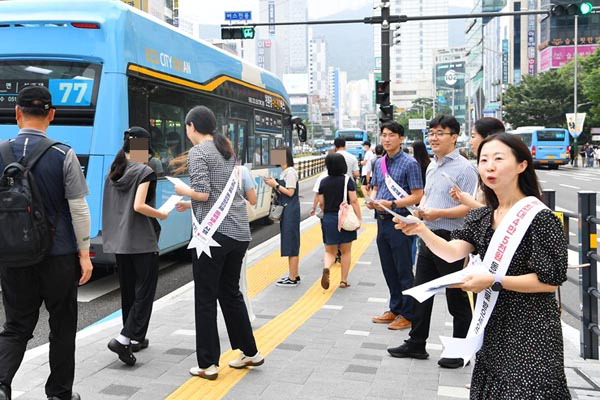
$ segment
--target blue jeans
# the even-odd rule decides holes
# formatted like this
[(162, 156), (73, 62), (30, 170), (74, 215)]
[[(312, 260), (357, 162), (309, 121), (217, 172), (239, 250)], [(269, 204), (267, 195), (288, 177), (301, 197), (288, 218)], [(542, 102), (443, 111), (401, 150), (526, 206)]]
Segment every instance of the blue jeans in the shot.
[(377, 242), (378, 250), (384, 276), (390, 292), (390, 297), (389, 308), (394, 313), (402, 316), (408, 320), (412, 320), (412, 299), (410, 296), (402, 295), (402, 291), (412, 287), (414, 278), (412, 269), (411, 254), (412, 238), (405, 235), (399, 230), (395, 230), (393, 221), (390, 219), (378, 219), (377, 220), (378, 227)]

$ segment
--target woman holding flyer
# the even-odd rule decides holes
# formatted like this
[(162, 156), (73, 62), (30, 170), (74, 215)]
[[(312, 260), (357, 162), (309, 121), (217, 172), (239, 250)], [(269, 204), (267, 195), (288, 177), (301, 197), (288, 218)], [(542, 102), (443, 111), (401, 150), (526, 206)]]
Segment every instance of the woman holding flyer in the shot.
[(338, 212), (345, 196), (348, 198), (348, 202), (352, 207), (357, 217), (361, 222), (361, 213), (357, 198), (355, 181), (347, 177), (347, 167), (344, 157), (338, 153), (330, 153), (325, 159), (325, 163), (328, 174), (321, 182), (319, 188), (319, 204), (324, 213), (322, 221), (323, 235), (325, 247), (324, 266), (321, 282), (322, 288), (329, 289), (329, 268), (335, 261), (336, 255), (339, 247), (341, 254), (341, 279), (339, 287), (344, 288), (350, 287), (348, 280), (348, 275), (350, 267), (352, 242), (357, 239), (357, 231), (351, 231), (339, 230)]
[[(443, 350), (450, 352), (462, 351), (469, 355), (478, 350), (471, 385), (470, 399), (570, 399), (564, 372), (563, 345), (559, 311), (554, 292), (566, 280), (567, 260), (567, 245), (560, 221), (540, 201), (540, 190), (529, 150), (521, 140), (512, 135), (501, 133), (487, 138), (482, 142), (478, 156), (478, 169), (483, 184), (482, 188), (487, 206), (470, 211), (466, 219), (464, 228), (453, 232), (453, 240), (448, 242), (432, 233), (423, 223), (407, 224), (400, 222), (396, 227), (406, 234), (419, 235), (434, 253), (449, 262), (464, 258), (468, 253), (478, 254), (484, 259), (476, 267), (478, 272), (469, 274), (457, 287), (482, 294), (477, 297), (477, 304), (467, 339), (455, 339)], [(477, 341), (483, 335), (481, 343)]]
[[(504, 124), (498, 119), (491, 117), (485, 117), (476, 121), (472, 130), (469, 143), (473, 152), (477, 155), (480, 146), (484, 139), (491, 135), (506, 131), (505, 130)], [(455, 186), (451, 189), (450, 194), (454, 200), (472, 208), (476, 208), (483, 207), (483, 194), (477, 185), (474, 195), (461, 191)]]
[(104, 252), (115, 253), (121, 293), (123, 328), (118, 337), (111, 339), (108, 345), (109, 349), (118, 355), (120, 360), (130, 366), (135, 364), (136, 358), (132, 353), (148, 347), (149, 341), (146, 337), (157, 285), (159, 268), (158, 255), (158, 243), (160, 228), (156, 218), (163, 220), (169, 215), (154, 208), (157, 176), (147, 164), (151, 150), (149, 133), (141, 127), (133, 127), (124, 132), (124, 144), (115, 157), (105, 182), (103, 201), (103, 236)]
[[(257, 349), (248, 314), (239, 285), (242, 262), (251, 238), (246, 208), (238, 182), (239, 176), (235, 167), (235, 157), (230, 143), (225, 136), (216, 132), (216, 118), (211, 110), (203, 106), (198, 106), (189, 111), (185, 119), (187, 136), (194, 145), (189, 152), (190, 187), (175, 185), (177, 194), (191, 198), (191, 202), (179, 202), (177, 208), (179, 212), (193, 207), (194, 236), (192, 240), (196, 247), (196, 253), (193, 257), (193, 270), (195, 293), (196, 351), (198, 366), (190, 369), (190, 374), (214, 381), (217, 377), (220, 354), (220, 346), (217, 325), (217, 299), (221, 307), (232, 348), (241, 350), (242, 354), (228, 365), (233, 368), (263, 365), (264, 359)], [(210, 247), (215, 241), (219, 246)]]

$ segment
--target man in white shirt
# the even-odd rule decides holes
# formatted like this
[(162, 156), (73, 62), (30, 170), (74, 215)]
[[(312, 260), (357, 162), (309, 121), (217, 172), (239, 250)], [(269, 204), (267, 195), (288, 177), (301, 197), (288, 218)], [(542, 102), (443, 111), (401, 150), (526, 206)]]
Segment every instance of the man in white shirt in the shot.
[(351, 178), (359, 178), (359, 171), (358, 160), (355, 156), (351, 154), (346, 151), (346, 142), (344, 138), (338, 137), (334, 141), (335, 152), (340, 153), (345, 159), (347, 167), (347, 175)]
[(368, 188), (369, 182), (371, 175), (371, 170), (372, 160), (377, 157), (375, 155), (371, 149), (371, 144), (368, 140), (363, 143), (363, 149), (365, 154), (363, 160), (359, 163), (363, 166), (361, 172), (362, 177), (361, 182), (361, 188), (363, 193), (368, 193)]

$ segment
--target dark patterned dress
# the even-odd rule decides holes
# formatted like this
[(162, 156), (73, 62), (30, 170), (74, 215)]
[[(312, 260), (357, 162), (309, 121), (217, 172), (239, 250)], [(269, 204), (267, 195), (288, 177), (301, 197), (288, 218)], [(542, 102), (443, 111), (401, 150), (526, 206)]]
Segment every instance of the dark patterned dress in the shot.
[[(485, 331), (483, 346), (477, 354), (472, 378), (470, 399), (542, 400), (570, 399), (564, 369), (564, 355), (559, 308), (554, 293), (521, 293), (502, 289)], [(567, 260), (567, 242), (560, 223), (550, 210), (541, 210), (532, 221), (511, 262), (506, 275), (515, 276), (535, 272), (541, 282), (557, 286), (566, 280)], [(467, 216), (463, 229), (454, 231), (452, 237), (469, 242), (475, 247), (475, 254), (485, 255), (494, 231), (492, 227), (493, 210), (487, 207), (472, 210)]]

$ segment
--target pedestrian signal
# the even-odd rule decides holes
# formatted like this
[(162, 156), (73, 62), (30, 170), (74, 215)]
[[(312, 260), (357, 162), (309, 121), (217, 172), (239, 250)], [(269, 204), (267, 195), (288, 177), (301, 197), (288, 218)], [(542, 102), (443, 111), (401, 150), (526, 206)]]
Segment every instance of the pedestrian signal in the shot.
[(255, 35), (255, 27), (221, 27), (221, 36), (223, 40), (240, 39), (254, 39)]

